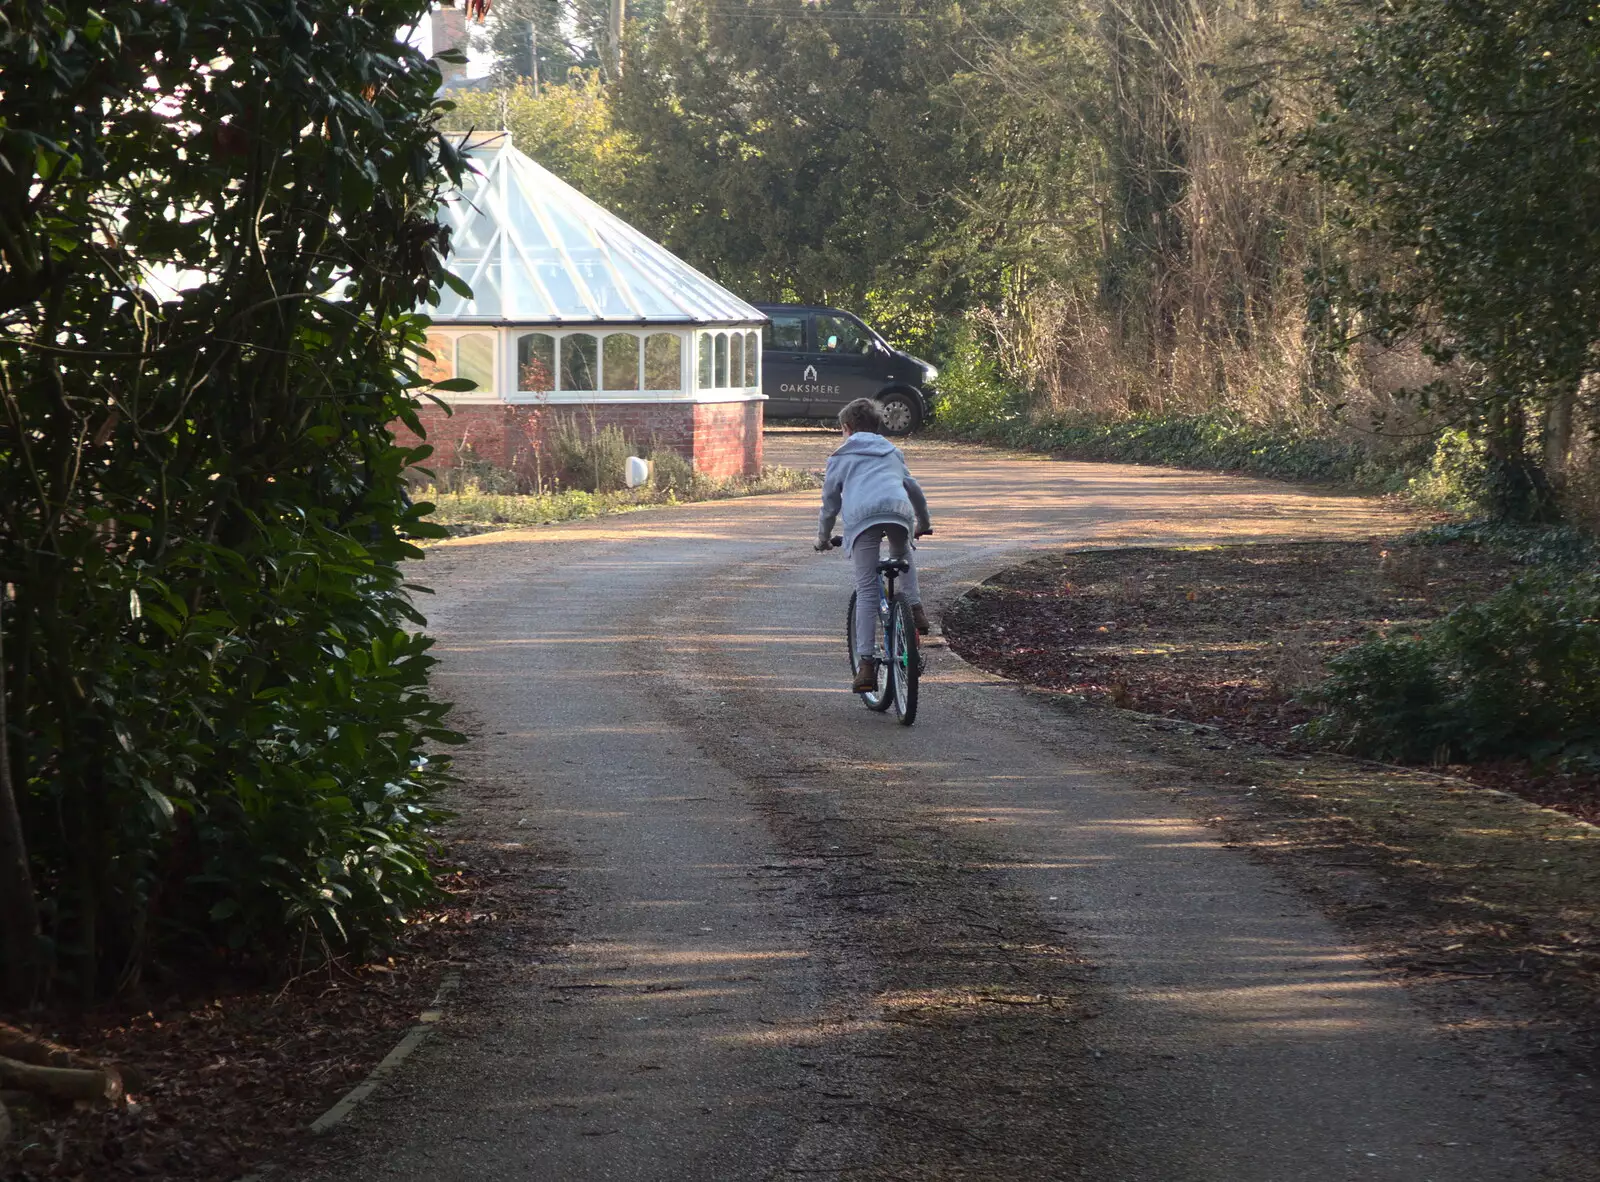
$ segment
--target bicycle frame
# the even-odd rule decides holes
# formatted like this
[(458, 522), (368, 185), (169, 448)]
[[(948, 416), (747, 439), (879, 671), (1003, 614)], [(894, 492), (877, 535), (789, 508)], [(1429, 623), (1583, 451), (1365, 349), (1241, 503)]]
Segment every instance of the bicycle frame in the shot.
[(882, 640), (880, 645), (875, 648), (875, 658), (886, 661), (890, 645), (889, 640), (893, 619), (891, 605), (895, 592), (896, 572), (889, 570), (881, 573), (878, 581), (879, 593), (878, 616)]
[[(892, 707), (903, 725), (911, 725), (917, 714), (917, 684), (923, 665), (917, 634), (902, 595), (897, 603), (896, 579), (907, 567), (904, 559), (892, 559), (878, 563), (877, 640), (870, 658), (877, 667), (879, 689), (857, 691), (868, 708), (880, 713)], [(846, 640), (853, 670), (859, 672), (854, 633), (862, 606), (858, 590), (852, 593), (846, 631)], [(834, 538), (831, 545), (838, 547), (843, 539)]]

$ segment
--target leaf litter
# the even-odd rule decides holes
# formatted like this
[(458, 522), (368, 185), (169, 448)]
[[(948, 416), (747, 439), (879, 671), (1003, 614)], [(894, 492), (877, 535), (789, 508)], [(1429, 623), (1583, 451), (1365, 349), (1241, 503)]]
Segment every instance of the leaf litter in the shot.
[(65, 1045), (84, 1056), (123, 1067), (127, 1099), (110, 1107), (28, 1106), (11, 1109), (18, 1127), (0, 1151), (0, 1177), (10, 1182), (158, 1178), (168, 1182), (209, 1182), (237, 1178), (307, 1142), (306, 1126), (371, 1071), (427, 1007), (447, 969), (470, 958), (482, 932), (497, 922), (495, 871), (483, 851), (445, 847), (444, 855), (469, 854), (477, 869), (445, 868), (438, 872), (443, 894), (437, 906), (413, 916), (402, 939), (387, 954), (363, 963), (339, 959), (285, 980), (230, 976), (212, 966), (194, 968), (162, 987), (148, 986), (137, 996), (94, 1006), (0, 1015), (21, 1029)]
[[(943, 628), (953, 648), (972, 663), (1017, 681), (1134, 711), (1216, 727), (1221, 741), (1247, 741), (1290, 751), (1310, 750), (1293, 731), (1314, 716), (1314, 709), (1298, 696), (1319, 682), (1328, 660), (1370, 636), (1412, 633), (1459, 605), (1488, 597), (1527, 570), (1508, 554), (1464, 541), (1420, 546), (1401, 538), (1373, 538), (1366, 541), (1056, 552), (999, 573), (947, 611)], [(1567, 773), (1514, 760), (1488, 764), (1448, 765), (1439, 769), (1600, 824), (1600, 774)]]

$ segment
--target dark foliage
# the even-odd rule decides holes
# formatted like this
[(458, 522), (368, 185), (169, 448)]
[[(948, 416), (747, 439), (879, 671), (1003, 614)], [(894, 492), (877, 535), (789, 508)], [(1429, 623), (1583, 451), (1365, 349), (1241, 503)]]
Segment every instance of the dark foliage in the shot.
[(1600, 564), (1600, 541), (1586, 531), (1572, 526), (1534, 527), (1485, 519), (1475, 519), (1431, 527), (1414, 534), (1412, 540), (1418, 544), (1435, 545), (1463, 541), (1507, 554), (1519, 563), (1531, 566), (1552, 566), (1572, 568)]
[[(97, 7), (20, 0), (0, 15), (0, 509), (0, 575), (4, 581), (0, 797), (14, 797), (22, 827), (0, 833), (27, 856), (6, 866), (7, 969), (18, 993), (68, 986), (86, 996), (129, 985), (162, 960), (201, 955), (266, 962), (379, 936), (429, 890), (425, 832), (441, 770), (424, 745), (451, 737), (425, 687), (428, 647), (398, 569), (428, 528), (402, 495), (404, 469), (425, 453), (396, 447), (386, 424), (414, 417), (416, 377), (405, 350), (421, 348), (423, 321), (412, 312), (442, 278), (435, 192), (455, 157), (434, 131), (438, 70), (395, 38), (423, 12), (418, 0), (379, 0), (356, 9), (322, 0), (115, 0)], [(39, 922), (13, 924), (35, 899)]]
[(1526, 577), (1481, 603), (1462, 606), (1417, 634), (1372, 639), (1331, 662), (1329, 677), (1313, 696), (1326, 714), (1306, 727), (1309, 736), (1367, 755), (1410, 762), (1477, 761), (1518, 757), (1570, 766), (1600, 767), (1600, 576), (1548, 574)]

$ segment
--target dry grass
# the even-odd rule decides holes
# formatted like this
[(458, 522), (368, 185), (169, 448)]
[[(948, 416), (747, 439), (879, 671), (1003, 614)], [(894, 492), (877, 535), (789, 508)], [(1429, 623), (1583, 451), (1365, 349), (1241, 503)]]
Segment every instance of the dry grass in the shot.
[(686, 488), (646, 488), (596, 493), (579, 490), (564, 490), (535, 494), (519, 494), (497, 491), (493, 484), (486, 488), (470, 478), (445, 491), (431, 486), (417, 490), (413, 499), (435, 505), (429, 519), (459, 534), (549, 524), (699, 501), (810, 490), (820, 486), (817, 474), (769, 465), (758, 477), (719, 482), (701, 478)]

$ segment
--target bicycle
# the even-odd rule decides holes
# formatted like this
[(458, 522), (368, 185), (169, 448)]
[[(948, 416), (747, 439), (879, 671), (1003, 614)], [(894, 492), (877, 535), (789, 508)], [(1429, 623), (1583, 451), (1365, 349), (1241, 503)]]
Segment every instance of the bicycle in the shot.
[[(873, 691), (859, 693), (864, 705), (870, 710), (881, 713), (893, 708), (901, 725), (910, 726), (915, 722), (918, 704), (918, 681), (923, 668), (923, 659), (910, 603), (904, 593), (895, 590), (895, 579), (909, 568), (909, 562), (902, 559), (886, 559), (878, 562), (879, 592), (874, 659), (876, 663), (877, 683)], [(854, 640), (858, 592), (852, 591), (847, 611), (845, 634), (852, 675), (858, 672), (860, 660)], [(829, 542), (834, 548), (842, 545), (843, 537), (832, 537)]]

